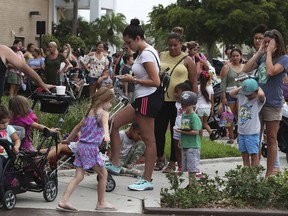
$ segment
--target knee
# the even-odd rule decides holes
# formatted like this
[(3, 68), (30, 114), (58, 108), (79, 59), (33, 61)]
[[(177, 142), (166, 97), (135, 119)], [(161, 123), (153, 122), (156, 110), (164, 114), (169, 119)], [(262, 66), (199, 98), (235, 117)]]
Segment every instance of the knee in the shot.
[(103, 167), (103, 169), (102, 167), (98, 173), (97, 172), (99, 179), (107, 179), (108, 174), (107, 170)]

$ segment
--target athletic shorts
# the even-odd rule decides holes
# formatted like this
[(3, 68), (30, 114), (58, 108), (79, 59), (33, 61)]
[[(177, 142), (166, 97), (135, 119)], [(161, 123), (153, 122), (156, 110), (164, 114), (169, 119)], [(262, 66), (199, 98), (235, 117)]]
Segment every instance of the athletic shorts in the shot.
[(9, 72), (7, 76), (7, 83), (11, 84), (20, 85), (21, 81), (21, 78), (19, 74), (11, 72)]
[(258, 133), (259, 134), (246, 135), (238, 134), (238, 143), (239, 151), (242, 153), (246, 152), (250, 154), (258, 154), (259, 152), (259, 146), (260, 138), (260, 134)]
[(263, 121), (278, 121), (276, 120), (280, 121), (282, 118), (282, 107), (273, 107), (263, 106), (259, 114), (260, 120)]
[(183, 148), (182, 151), (182, 166), (183, 172), (190, 172), (195, 173), (199, 172), (200, 160), (200, 149), (188, 148)]
[(155, 118), (160, 110), (162, 106), (162, 102), (163, 103), (159, 92), (157, 91), (156, 91), (150, 95), (138, 98), (135, 99), (134, 102), (131, 103), (132, 107), (135, 109), (135, 113), (138, 114), (149, 117)]

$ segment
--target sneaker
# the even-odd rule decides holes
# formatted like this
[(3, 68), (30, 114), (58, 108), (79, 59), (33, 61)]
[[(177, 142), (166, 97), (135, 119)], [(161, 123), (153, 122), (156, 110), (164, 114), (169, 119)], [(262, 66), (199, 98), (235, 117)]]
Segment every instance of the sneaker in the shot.
[(107, 163), (106, 162), (105, 167), (109, 173), (116, 175), (120, 175), (121, 167), (122, 166), (116, 166), (111, 163)]
[(128, 186), (128, 189), (135, 191), (153, 190), (154, 186), (153, 188), (153, 183), (148, 181), (144, 179), (141, 179), (139, 180), (135, 183), (131, 185)]

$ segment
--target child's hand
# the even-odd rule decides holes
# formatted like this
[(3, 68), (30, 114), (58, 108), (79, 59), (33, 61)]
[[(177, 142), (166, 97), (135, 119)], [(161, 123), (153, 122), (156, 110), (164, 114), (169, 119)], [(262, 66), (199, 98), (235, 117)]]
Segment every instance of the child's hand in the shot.
[(19, 153), (19, 147), (14, 146), (13, 149), (14, 153), (17, 154)]
[(181, 130), (178, 128), (174, 128), (174, 131), (180, 133), (181, 133)]
[(110, 142), (110, 138), (109, 134), (104, 134), (104, 141), (106, 142)]
[(59, 133), (60, 131), (60, 129), (58, 128), (50, 128), (49, 131), (55, 133)]

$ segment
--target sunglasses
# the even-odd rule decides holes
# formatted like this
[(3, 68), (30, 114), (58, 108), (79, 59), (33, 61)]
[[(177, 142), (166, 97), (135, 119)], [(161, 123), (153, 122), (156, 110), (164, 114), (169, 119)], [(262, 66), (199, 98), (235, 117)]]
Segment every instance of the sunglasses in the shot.
[(276, 37), (275, 33), (271, 31), (267, 31), (264, 33), (264, 37), (269, 37), (275, 39)]

